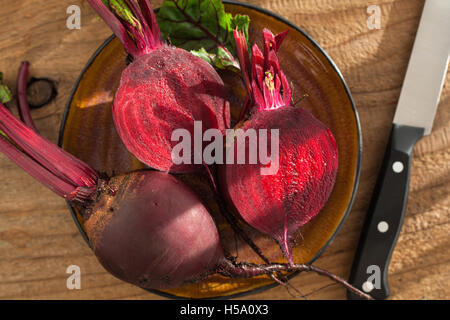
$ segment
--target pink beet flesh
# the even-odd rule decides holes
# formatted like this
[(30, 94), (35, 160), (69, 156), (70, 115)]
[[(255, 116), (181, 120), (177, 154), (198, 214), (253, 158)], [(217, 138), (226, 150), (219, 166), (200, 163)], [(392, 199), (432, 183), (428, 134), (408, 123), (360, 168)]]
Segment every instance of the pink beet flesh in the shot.
[[(292, 262), (291, 252), (292, 240), (295, 232), (302, 226), (316, 216), (326, 203), (332, 191), (338, 170), (338, 155), (336, 143), (329, 129), (304, 109), (290, 106), (279, 109), (257, 113), (244, 125), (243, 130), (250, 129), (279, 129), (279, 171), (273, 175), (261, 175), (260, 169), (265, 166), (258, 164), (238, 164), (222, 166), (222, 184), (227, 196), (245, 221), (258, 230), (274, 238), (280, 245), (287, 258)], [(248, 155), (248, 143), (245, 149)]]
[(149, 166), (162, 171), (179, 172), (193, 171), (194, 165), (190, 164), (173, 165), (171, 154), (172, 148), (179, 142), (172, 142), (171, 137), (174, 130), (182, 128), (187, 129), (194, 138), (194, 121), (202, 121), (203, 132), (211, 128), (217, 128), (224, 133), (230, 122), (229, 107), (225, 98), (226, 94), (223, 82), (214, 69), (205, 61), (184, 50), (166, 45), (163, 45), (149, 54), (140, 56), (123, 72), (120, 85), (114, 101), (113, 116), (119, 134), (128, 149), (140, 160)]
[[(248, 58), (248, 47), (243, 33), (235, 30), (234, 35), (242, 72), (250, 103), (245, 105), (243, 111), (250, 106), (254, 109), (249, 120), (244, 123), (242, 130), (267, 129), (268, 144), (272, 143), (271, 130), (276, 128), (279, 133), (279, 145), (278, 162), (278, 171), (269, 175), (262, 174), (261, 158), (256, 164), (234, 164), (222, 166), (220, 170), (221, 185), (227, 197), (245, 221), (258, 230), (274, 238), (279, 244), (290, 265), (294, 264), (292, 253), (292, 240), (296, 231), (318, 214), (326, 203), (332, 191), (336, 179), (338, 167), (338, 153), (335, 139), (328, 128), (304, 109), (291, 105), (292, 91), (287, 79), (280, 67), (277, 53), (288, 31), (275, 35), (270, 30), (263, 29), (264, 54), (255, 43), (252, 48), (252, 62)], [(247, 156), (250, 150), (248, 143), (244, 142)]]
[(208, 63), (184, 50), (164, 45), (147, 55), (139, 56), (122, 74), (121, 82), (114, 101), (113, 115), (115, 124), (120, 136), (130, 152), (147, 165), (158, 170), (174, 172), (185, 172), (194, 170), (193, 164), (186, 164), (174, 165), (171, 155), (172, 149), (178, 142), (172, 142), (171, 137), (174, 130), (182, 128), (187, 129), (194, 138), (194, 121), (202, 121), (203, 131), (214, 127), (224, 132), (229, 125), (230, 119), (228, 104), (225, 98), (226, 93), (222, 81), (216, 72)]

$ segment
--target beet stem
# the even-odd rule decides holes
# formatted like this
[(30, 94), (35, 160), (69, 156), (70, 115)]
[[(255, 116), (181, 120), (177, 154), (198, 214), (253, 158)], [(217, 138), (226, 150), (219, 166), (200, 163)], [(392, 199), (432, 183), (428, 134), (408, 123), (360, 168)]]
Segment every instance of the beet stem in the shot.
[(70, 201), (81, 203), (85, 202), (96, 191), (98, 179), (98, 173), (88, 165), (77, 159), (73, 156), (40, 136), (13, 116), (10, 111), (0, 104), (0, 129), (8, 139), (2, 137), (0, 151), (4, 152), (11, 160), (21, 167), (27, 172), (56, 193)]
[[(252, 62), (248, 57), (248, 46), (243, 34), (236, 30), (234, 32), (234, 37), (241, 69), (242, 77), (244, 81), (248, 96), (241, 112), (240, 121), (244, 114), (251, 108), (257, 106), (259, 111), (263, 111), (277, 109), (289, 105), (292, 99), (292, 91), (289, 86), (286, 76), (280, 68), (277, 52), (281, 44), (287, 35), (287, 31), (281, 33), (275, 36), (269, 29), (263, 29), (264, 43), (264, 55), (255, 43), (252, 48)], [(247, 101), (250, 100), (251, 104)]]
[(250, 75), (251, 71), (250, 66), (251, 66), (247, 42), (244, 33), (236, 29), (237, 30), (233, 30), (234, 39), (236, 44), (236, 49), (241, 69), (241, 74), (249, 96), (251, 92), (251, 82)]
[[(122, 7), (118, 10), (110, 1), (107, 7), (102, 0), (88, 0), (89, 4), (112, 30), (122, 43), (126, 51), (135, 58), (139, 56), (147, 54), (157, 49), (162, 45), (160, 29), (157, 23), (155, 15), (148, 1), (149, 0), (126, 0), (122, 3), (126, 8)], [(125, 10), (128, 14), (132, 16), (133, 21), (127, 20), (125, 16), (119, 14), (121, 10)]]
[(18, 120), (5, 108), (0, 108), (0, 129), (5, 133), (7, 137), (20, 147), (28, 155), (48, 170), (59, 177), (78, 186), (85, 187), (91, 187), (97, 183), (98, 174), (86, 164), (77, 159), (73, 156), (37, 134), (31, 129)]
[(27, 96), (27, 89), (28, 85), (27, 85), (29, 70), (29, 62), (26, 61), (22, 62), (20, 67), (17, 81), (17, 85), (18, 97), (17, 99), (19, 115), (21, 119), (28, 127), (32, 129), (38, 134), (38, 129), (37, 129), (31, 116), (30, 109)]
[(342, 285), (346, 288), (359, 296), (368, 300), (374, 300), (371, 296), (363, 292), (335, 274), (333, 274), (326, 270), (307, 264), (273, 264), (259, 265), (248, 263), (236, 263), (228, 259), (224, 259), (223, 263), (218, 267), (217, 272), (222, 275), (233, 278), (249, 278), (265, 274), (269, 274), (275, 272), (313, 272), (319, 275), (324, 276)]
[(244, 33), (234, 29), (233, 33), (236, 45), (236, 49), (240, 65), (242, 78), (247, 91), (246, 99), (243, 107), (242, 107), (238, 122), (241, 122), (249, 109), (253, 105), (252, 96), (252, 88), (250, 76), (251, 72), (251, 66), (247, 42)]
[(53, 191), (59, 195), (64, 196), (73, 192), (75, 188), (70, 184), (51, 173), (14, 146), (11, 142), (7, 140), (4, 136), (0, 135), (0, 151), (6, 155), (10, 159), (36, 179), (48, 187)]
[(123, 24), (108, 7), (104, 4), (102, 0), (87, 0), (90, 5), (111, 29), (118, 39), (121, 41), (128, 53), (130, 53), (133, 57), (137, 55), (138, 51), (136, 45), (131, 37), (128, 33)]

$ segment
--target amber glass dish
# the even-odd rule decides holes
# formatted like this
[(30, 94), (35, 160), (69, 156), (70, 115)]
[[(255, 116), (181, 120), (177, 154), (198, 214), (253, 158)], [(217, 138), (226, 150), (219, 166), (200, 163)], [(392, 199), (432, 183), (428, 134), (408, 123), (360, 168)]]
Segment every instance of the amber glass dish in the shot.
[[(296, 239), (297, 244), (293, 251), (296, 263), (314, 262), (332, 241), (349, 212), (356, 192), (359, 177), (361, 157), (361, 137), (358, 116), (348, 88), (341, 74), (334, 63), (317, 43), (300, 28), (271, 12), (251, 5), (224, 1), (228, 12), (245, 14), (251, 17), (250, 40), (261, 45), (261, 29), (266, 27), (276, 33), (289, 29), (289, 34), (279, 52), (280, 64), (293, 86), (294, 102), (306, 96), (297, 106), (305, 108), (329, 127), (337, 140), (339, 155), (339, 167), (337, 179), (333, 192), (326, 206), (314, 219), (298, 232)], [(120, 42), (113, 35), (101, 46), (89, 61), (76, 83), (67, 106), (61, 129), (59, 143), (63, 148), (89, 164), (98, 171), (111, 175), (143, 168), (145, 167), (126, 150), (115, 130), (111, 114), (112, 101), (119, 82), (121, 73), (126, 66), (126, 54)], [(249, 279), (230, 279), (214, 274), (201, 282), (165, 291), (151, 291), (168, 297), (189, 298), (229, 298), (269, 288), (277, 284), (266, 276)], [(178, 176), (193, 187), (201, 196), (215, 217), (225, 248), (241, 261), (262, 263), (249, 247), (238, 239), (217, 212), (217, 206), (212, 192), (205, 177), (194, 175)], [(233, 115), (237, 116), (244, 97), (244, 88), (239, 78), (229, 73), (221, 73), (229, 92)], [(271, 260), (279, 262), (284, 261), (278, 245), (273, 241), (242, 223), (243, 227)], [(87, 239), (83, 226), (83, 221), (76, 209), (70, 207), (74, 219), (85, 239)]]

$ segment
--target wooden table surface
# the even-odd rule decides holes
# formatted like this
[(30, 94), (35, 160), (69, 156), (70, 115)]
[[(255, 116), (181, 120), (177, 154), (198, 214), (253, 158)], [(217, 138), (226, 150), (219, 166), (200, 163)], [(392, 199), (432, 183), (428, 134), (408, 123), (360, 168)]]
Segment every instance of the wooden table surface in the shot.
[[(388, 138), (390, 128), (423, 6), (425, 0), (300, 0), (253, 0), (249, 2), (278, 13), (306, 30), (330, 55), (342, 72), (351, 90), (360, 116), (364, 146), (361, 181), (353, 209), (336, 239), (315, 264), (343, 277), (348, 276), (362, 225)], [(160, 297), (118, 280), (104, 271), (82, 238), (74, 224), (64, 201), (34, 180), (5, 157), (0, 154), (0, 299), (160, 299)], [(57, 101), (32, 113), (37, 125), (44, 136), (56, 142), (65, 104), (78, 76), (88, 59), (111, 32), (96, 16), (85, 0), (30, 0), (14, 1), (0, 0), (0, 69), (4, 74), (6, 84), (15, 92), (15, 81), (20, 62), (27, 59), (31, 64), (31, 76), (48, 77), (57, 81), (58, 92)], [(389, 271), (392, 299), (450, 299), (450, 82), (448, 73), (432, 134), (422, 139), (415, 148), (410, 187), (410, 196), (403, 228), (391, 262)], [(292, 280), (293, 285), (308, 293), (332, 284), (328, 279), (309, 274), (301, 274)], [(340, 285), (331, 285), (308, 296), (308, 299), (346, 299), (346, 291)], [(81, 290), (67, 290), (66, 285), (66, 268), (73, 264), (81, 267)], [(244, 299), (293, 299), (283, 287), (276, 288), (244, 297)], [(74, 4), (81, 7), (81, 30), (66, 29), (67, 7)], [(366, 11), (370, 4), (378, 4), (381, 10), (381, 29), (368, 30), (366, 22), (369, 16)], [(160, 1), (151, 1), (154, 7), (161, 5)]]

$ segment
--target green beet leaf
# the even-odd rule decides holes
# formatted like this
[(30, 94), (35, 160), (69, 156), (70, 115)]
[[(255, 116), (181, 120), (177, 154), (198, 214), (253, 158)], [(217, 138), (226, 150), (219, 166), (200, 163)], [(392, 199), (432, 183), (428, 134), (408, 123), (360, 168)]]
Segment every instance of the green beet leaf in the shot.
[(0, 71), (0, 103), (6, 103), (12, 100), (12, 94), (8, 87), (2, 83), (3, 77), (3, 75)]
[(169, 40), (172, 45), (188, 50), (195, 54), (219, 69), (229, 69), (235, 71), (239, 71), (239, 64), (234, 54), (235, 48), (233, 34), (233, 30), (237, 29), (243, 32), (248, 40), (248, 29), (250, 21), (248, 16), (238, 14), (234, 16), (226, 12), (223, 3), (219, 0), (165, 0), (157, 15), (157, 18), (163, 37)]

